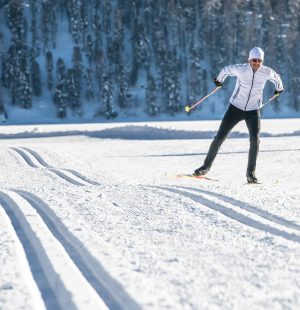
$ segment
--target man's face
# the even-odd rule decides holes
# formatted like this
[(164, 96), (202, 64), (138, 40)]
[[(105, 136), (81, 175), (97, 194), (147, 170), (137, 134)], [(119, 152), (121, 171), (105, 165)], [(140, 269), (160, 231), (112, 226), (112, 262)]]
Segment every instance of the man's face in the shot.
[(256, 71), (262, 66), (262, 60), (260, 59), (252, 58), (254, 59), (250, 59), (249, 62), (250, 65), (253, 70)]

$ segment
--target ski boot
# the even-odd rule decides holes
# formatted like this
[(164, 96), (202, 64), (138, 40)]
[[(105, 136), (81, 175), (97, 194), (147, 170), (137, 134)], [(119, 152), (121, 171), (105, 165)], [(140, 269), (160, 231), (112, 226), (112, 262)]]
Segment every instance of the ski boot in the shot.
[(258, 180), (255, 175), (255, 174), (254, 170), (253, 172), (247, 172), (246, 178), (247, 176), (247, 182), (250, 183), (258, 183)]
[(211, 168), (209, 168), (204, 165), (194, 171), (193, 175), (196, 176), (204, 175), (207, 174), (210, 169)]

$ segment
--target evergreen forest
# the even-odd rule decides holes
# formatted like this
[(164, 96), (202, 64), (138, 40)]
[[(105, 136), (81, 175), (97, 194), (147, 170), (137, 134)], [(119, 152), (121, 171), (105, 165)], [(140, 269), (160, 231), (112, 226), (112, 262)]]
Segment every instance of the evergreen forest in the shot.
[[(214, 87), (213, 79), (223, 67), (229, 64), (247, 62), (249, 50), (254, 46), (260, 46), (265, 52), (265, 65), (270, 66), (281, 75), (286, 91), (273, 107), (279, 116), (283, 105), (294, 111), (300, 110), (300, 45), (300, 0), (121, 0), (0, 0), (0, 115), (11, 105), (30, 110), (37, 101), (46, 96), (57, 117), (64, 118), (70, 115), (83, 116), (88, 105), (95, 107), (93, 116), (111, 119), (133, 109), (139, 109), (148, 115), (154, 116), (164, 114), (175, 115), (182, 112), (186, 102), (192, 103), (204, 96)], [(225, 91), (229, 92), (233, 89), (225, 86)], [(214, 114), (214, 105), (210, 113)]]

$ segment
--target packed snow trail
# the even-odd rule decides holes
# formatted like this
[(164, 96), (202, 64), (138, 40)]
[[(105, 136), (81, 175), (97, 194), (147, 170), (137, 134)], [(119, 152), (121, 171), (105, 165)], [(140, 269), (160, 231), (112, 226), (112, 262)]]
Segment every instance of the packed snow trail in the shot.
[(81, 186), (90, 184), (99, 185), (97, 182), (91, 181), (87, 179), (74, 170), (66, 169), (57, 169), (53, 167), (48, 165), (39, 154), (27, 148), (10, 148), (20, 155), (29, 166), (35, 168), (45, 168), (49, 171), (52, 172), (63, 179), (64, 179), (73, 184)]
[[(240, 127), (223, 145), (208, 176), (216, 181), (175, 178), (180, 173), (190, 173), (202, 163), (207, 150), (218, 124), (214, 122), (194, 122), (189, 129), (188, 124), (178, 123), (139, 124), (138, 127), (119, 124), (79, 125), (75, 129), (68, 126), (41, 126), (30, 135), (30, 129), (17, 126), (3, 128), (4, 139), (0, 141), (0, 163), (2, 175), (0, 182), (0, 264), (4, 270), (0, 275), (0, 309), (55, 309), (67, 304), (82, 309), (100, 307), (115, 309), (297, 309), (300, 305), (300, 259), (300, 191), (299, 186), (300, 174), (299, 123), (292, 120), (262, 120), (264, 125), (257, 168), (257, 175), (262, 184), (247, 186), (245, 174), (249, 142), (245, 133), (248, 129)], [(62, 289), (58, 291), (51, 281), (58, 276)], [(84, 300), (83, 290), (77, 293), (78, 287), (83, 287), (88, 300)], [(77, 280), (70, 281), (73, 270)], [(182, 139), (175, 140), (176, 134)]]
[[(294, 241), (300, 243), (300, 234), (299, 236), (289, 232), (284, 231), (275, 227), (270, 226), (269, 222), (266, 224), (261, 221), (254, 219), (250, 215), (245, 215), (241, 212), (237, 211), (232, 208), (233, 204), (230, 204), (230, 207), (227, 207), (228, 203), (221, 199), (217, 198), (215, 199), (207, 198), (202, 194), (196, 194), (192, 192), (180, 189), (175, 188), (162, 187), (158, 187), (158, 188), (172, 192), (189, 198), (195, 201), (200, 203), (202, 205), (221, 213), (226, 216), (248, 226), (252, 227), (256, 229), (264, 231), (277, 236), (280, 236), (288, 240)], [(299, 225), (291, 223), (290, 226), (296, 227), (299, 231)], [(280, 222), (289, 222), (284, 219), (280, 219), (279, 223)], [(273, 219), (269, 220), (273, 223)], [(274, 217), (278, 219), (277, 215)], [(230, 197), (227, 201), (231, 200)], [(192, 191), (196, 191), (193, 188)], [(200, 191), (203, 193), (205, 191)], [(249, 208), (253, 209), (252, 207)], [(245, 209), (246, 208), (240, 208)]]
[(36, 209), (19, 195), (12, 191), (8, 192), (0, 192), (0, 200), (1, 204), (13, 223), (15, 230), (19, 232), (20, 240), (23, 240), (23, 244), (34, 277), (40, 288), (41, 293), (48, 308), (71, 309), (86, 308), (107, 309), (101, 298), (98, 297), (96, 293), (79, 271), (77, 266), (72, 261), (65, 248), (49, 230), (49, 226), (45, 223), (41, 217), (36, 214)]

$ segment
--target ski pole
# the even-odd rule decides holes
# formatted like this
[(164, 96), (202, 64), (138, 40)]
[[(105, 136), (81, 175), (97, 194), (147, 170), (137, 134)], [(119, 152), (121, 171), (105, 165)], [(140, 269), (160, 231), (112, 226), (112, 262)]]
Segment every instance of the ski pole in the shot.
[(192, 109), (198, 105), (214, 93), (219, 90), (222, 86), (218, 86), (215, 88), (208, 94), (200, 100), (198, 101), (190, 107), (188, 106), (185, 107), (185, 111), (188, 112)]
[(266, 102), (262, 104), (261, 108), (268, 104), (268, 103), (272, 101), (277, 97), (279, 96), (279, 93), (276, 94), (269, 98)]

